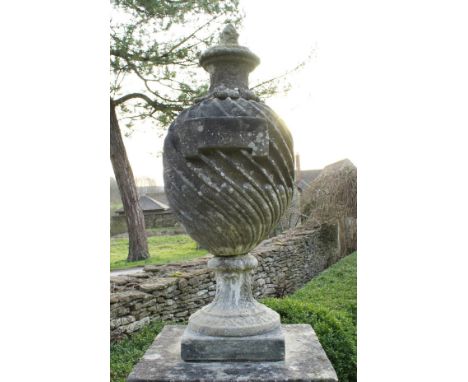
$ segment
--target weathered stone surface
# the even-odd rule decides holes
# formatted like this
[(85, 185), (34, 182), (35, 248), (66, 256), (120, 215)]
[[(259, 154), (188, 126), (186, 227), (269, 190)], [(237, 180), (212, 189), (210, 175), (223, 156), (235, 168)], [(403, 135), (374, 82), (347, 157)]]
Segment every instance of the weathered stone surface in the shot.
[(284, 360), (285, 354), (285, 343), (283, 329), (279, 328), (264, 334), (252, 336), (232, 337), (217, 337), (195, 334), (188, 330), (185, 331), (181, 340), (181, 357), (186, 361), (277, 361)]
[[(210, 74), (211, 85), (208, 94), (199, 102), (180, 113), (169, 129), (164, 144), (164, 182), (169, 204), (179, 220), (194, 239), (216, 256), (234, 256), (246, 254), (265, 238), (276, 225), (292, 199), (294, 184), (294, 162), (292, 137), (283, 121), (267, 106), (258, 100), (248, 88), (248, 74), (259, 64), (259, 59), (250, 50), (235, 43), (223, 45), (228, 40), (222, 37), (219, 45), (209, 49), (201, 55), (200, 63)], [(233, 26), (228, 26), (222, 34), (226, 35)]]
[(161, 267), (157, 265), (148, 265), (144, 266), (144, 271), (147, 272), (159, 272), (161, 271)]
[(186, 263), (170, 263), (162, 265), (146, 265), (143, 270), (148, 273), (158, 273), (160, 277), (168, 277), (176, 272), (184, 273), (185, 272), (184, 268), (189, 268), (192, 273), (196, 269), (200, 269), (206, 272), (206, 264), (209, 259), (213, 257), (210, 253), (204, 256), (190, 261)]
[(149, 274), (142, 272), (137, 272), (133, 274), (133, 277), (136, 278), (149, 278), (150, 276)]
[(165, 382), (174, 381), (185, 382), (206, 381), (232, 382), (239, 381), (254, 381), (261, 382), (272, 381), (281, 382), (285, 381), (306, 382), (338, 382), (336, 374), (313, 330), (309, 325), (282, 325), (285, 336), (286, 356), (284, 361), (270, 362), (184, 362), (180, 355), (181, 338), (184, 331), (184, 326), (169, 325), (164, 328), (128, 377), (127, 382)]
[[(251, 255), (231, 257), (215, 257), (209, 261), (208, 267), (215, 270), (217, 287), (215, 298), (211, 303), (193, 314), (190, 318), (188, 326), (189, 338), (193, 334), (212, 336), (232, 337), (253, 336), (270, 332), (280, 328), (280, 318), (278, 314), (264, 305), (257, 302), (252, 295), (251, 282), (251, 272), (258, 264), (257, 259)], [(197, 292), (198, 296), (208, 295), (208, 289)]]
[[(231, 337), (254, 336), (277, 330), (280, 325), (279, 314), (254, 300), (251, 289), (251, 274), (258, 261), (247, 253), (269, 235), (291, 202), (294, 186), (294, 162), (292, 137), (286, 126), (276, 114), (256, 97), (248, 87), (248, 75), (260, 62), (257, 56), (237, 43), (237, 33), (232, 25), (227, 25), (221, 35), (220, 44), (205, 51), (200, 58), (200, 64), (210, 75), (210, 86), (208, 94), (191, 107), (181, 112), (169, 129), (165, 140), (163, 157), (165, 190), (171, 207), (189, 234), (216, 257), (209, 261), (209, 267), (216, 272), (217, 287), (213, 301), (189, 318), (188, 330), (193, 334)], [(193, 273), (188, 282), (190, 286), (200, 284), (209, 276), (207, 271), (200, 270)], [(197, 297), (209, 297), (207, 283), (198, 290)]]
[(146, 317), (138, 321), (136, 321), (124, 326), (125, 330), (125, 332), (130, 333), (136, 331), (146, 325), (150, 323), (150, 318), (148, 317)]
[(135, 321), (135, 318), (132, 316), (128, 316), (124, 317), (112, 320), (111, 321), (110, 323), (111, 329), (117, 328), (121, 326), (123, 326)]
[(176, 278), (161, 278), (153, 282), (148, 282), (140, 285), (140, 289), (145, 292), (152, 292), (158, 290), (167, 289), (178, 281), (177, 280)]
[(117, 276), (111, 277), (111, 281), (116, 285), (123, 285), (127, 284), (130, 280), (127, 276), (123, 275), (119, 275), (121, 276)]
[(130, 291), (118, 292), (113, 295), (113, 301), (118, 302), (123, 302), (134, 301), (140, 299), (144, 299), (148, 296), (145, 293), (134, 290), (128, 290)]

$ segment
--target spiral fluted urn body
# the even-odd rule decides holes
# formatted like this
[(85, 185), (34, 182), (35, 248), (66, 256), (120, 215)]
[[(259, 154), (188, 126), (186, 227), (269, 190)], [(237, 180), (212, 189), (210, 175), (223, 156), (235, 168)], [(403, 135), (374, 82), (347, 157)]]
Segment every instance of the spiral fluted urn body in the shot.
[(211, 86), (207, 95), (189, 108), (181, 112), (169, 129), (164, 146), (164, 174), (165, 188), (170, 207), (192, 237), (216, 256), (233, 256), (246, 254), (265, 238), (276, 225), (287, 208), (292, 198), (294, 183), (294, 161), (292, 137), (283, 121), (248, 89), (248, 74), (259, 63), (259, 59), (246, 48), (238, 45), (236, 39), (229, 35), (229, 28), (221, 40), (221, 45), (210, 49), (201, 56), (200, 63), (211, 75)]

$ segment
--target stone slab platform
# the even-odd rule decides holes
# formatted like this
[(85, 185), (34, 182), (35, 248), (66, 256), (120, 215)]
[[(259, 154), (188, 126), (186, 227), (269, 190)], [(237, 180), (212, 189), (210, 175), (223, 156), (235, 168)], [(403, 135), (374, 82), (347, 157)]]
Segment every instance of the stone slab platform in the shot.
[(214, 337), (192, 333), (186, 330), (181, 339), (181, 358), (186, 361), (196, 361), (200, 362), (215, 361), (238, 361), (280, 361), (284, 360), (285, 354), (285, 340), (283, 330), (279, 327), (277, 330), (261, 335), (241, 337)]
[(170, 382), (177, 381), (182, 382), (247, 381), (264, 382), (268, 381), (323, 382), (338, 382), (337, 376), (320, 343), (315, 333), (310, 325), (298, 324), (300, 325), (281, 325), (285, 338), (286, 355), (284, 361), (268, 362), (186, 362), (181, 359), (181, 339), (186, 326), (182, 325), (166, 325), (128, 377), (127, 382)]

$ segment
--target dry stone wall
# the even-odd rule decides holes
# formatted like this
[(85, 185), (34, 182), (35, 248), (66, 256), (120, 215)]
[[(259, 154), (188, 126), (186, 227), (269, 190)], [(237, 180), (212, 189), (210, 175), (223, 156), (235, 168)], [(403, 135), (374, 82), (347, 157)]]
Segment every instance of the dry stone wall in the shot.
[[(111, 277), (110, 319), (111, 339), (116, 339), (139, 329), (153, 320), (176, 321), (185, 321), (193, 312), (212, 301), (216, 288), (214, 274), (205, 267), (210, 255), (200, 259), (180, 264), (170, 264), (162, 266), (147, 266), (143, 272), (126, 275)], [(251, 253), (258, 259), (259, 265), (253, 275), (253, 292), (256, 298), (272, 296), (282, 296), (290, 293), (301, 287), (312, 278), (343, 256), (339, 248), (338, 237), (339, 233), (337, 224), (322, 224), (311, 228), (298, 227), (263, 242)]]

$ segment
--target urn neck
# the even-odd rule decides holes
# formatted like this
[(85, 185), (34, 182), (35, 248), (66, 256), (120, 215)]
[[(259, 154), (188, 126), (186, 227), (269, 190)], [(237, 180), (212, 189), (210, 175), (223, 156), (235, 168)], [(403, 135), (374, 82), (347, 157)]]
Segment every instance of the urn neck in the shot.
[(227, 62), (220, 62), (213, 64), (206, 68), (210, 75), (210, 86), (209, 91), (212, 91), (217, 88), (240, 89), (248, 89), (249, 85), (249, 73), (245, 65), (239, 64), (235, 62)]

